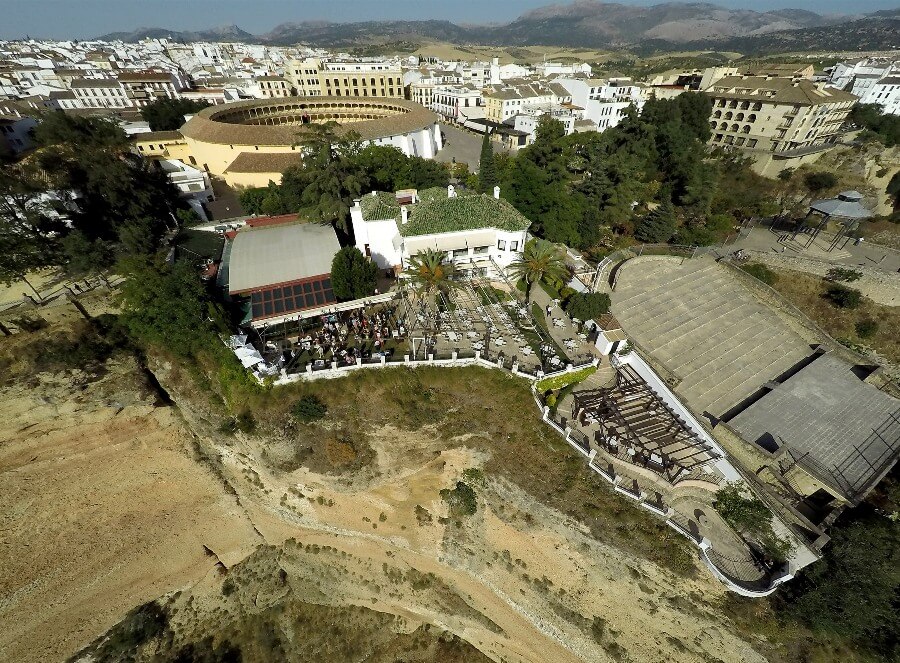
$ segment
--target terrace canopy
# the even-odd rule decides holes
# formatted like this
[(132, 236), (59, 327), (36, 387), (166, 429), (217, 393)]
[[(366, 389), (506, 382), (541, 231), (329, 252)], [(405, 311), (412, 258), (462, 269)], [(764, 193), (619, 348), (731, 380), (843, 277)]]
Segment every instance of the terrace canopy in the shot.
[(855, 190), (841, 192), (837, 197), (815, 201), (810, 206), (807, 215), (798, 225), (793, 237), (806, 228), (813, 228), (810, 222), (812, 215), (819, 215), (820, 218), (807, 244), (808, 247), (831, 218), (842, 219), (841, 229), (829, 246), (829, 251), (833, 250), (840, 240), (859, 227), (859, 221), (873, 216), (873, 212), (861, 203), (863, 195)]
[(658, 394), (627, 364), (617, 368), (616, 383), (613, 387), (575, 392), (572, 410), (573, 419), (580, 422), (594, 422), (600, 424), (594, 441), (609, 453), (623, 460), (643, 466), (656, 472), (673, 483), (692, 469), (709, 463), (719, 458), (719, 454), (696, 435), (682, 418), (678, 416)]

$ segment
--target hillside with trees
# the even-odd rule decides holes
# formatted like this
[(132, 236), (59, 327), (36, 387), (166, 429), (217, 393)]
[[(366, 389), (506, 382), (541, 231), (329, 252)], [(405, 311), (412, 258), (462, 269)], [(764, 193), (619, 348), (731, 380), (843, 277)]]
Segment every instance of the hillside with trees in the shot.
[(544, 238), (594, 252), (634, 241), (708, 245), (722, 240), (743, 220), (751, 216), (775, 213), (770, 199), (771, 182), (751, 171), (748, 162), (738, 154), (708, 150), (710, 98), (699, 94), (646, 102), (643, 114), (631, 113), (621, 124), (602, 133), (590, 132), (565, 136), (561, 123), (550, 119), (541, 120), (535, 142), (512, 157), (501, 155), (496, 158), (503, 196), (533, 222), (532, 232)]

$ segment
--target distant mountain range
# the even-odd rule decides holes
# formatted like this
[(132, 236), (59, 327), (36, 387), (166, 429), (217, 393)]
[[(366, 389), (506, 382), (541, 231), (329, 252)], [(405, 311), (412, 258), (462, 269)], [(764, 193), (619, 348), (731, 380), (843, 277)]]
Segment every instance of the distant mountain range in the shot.
[(900, 10), (887, 10), (864, 16), (824, 16), (806, 10), (790, 9), (763, 12), (729, 9), (706, 3), (668, 3), (642, 7), (589, 0), (576, 0), (569, 4), (556, 4), (529, 11), (510, 23), (501, 25), (461, 25), (446, 21), (376, 21), (349, 23), (319, 22), (284, 23), (265, 34), (253, 35), (234, 25), (193, 32), (182, 32), (156, 28), (143, 28), (127, 33), (118, 32), (105, 35), (101, 39), (131, 41), (165, 37), (179, 41), (237, 41), (281, 45), (301, 44), (320, 47), (350, 48), (392, 41), (428, 40), (465, 44), (516, 46), (539, 45), (604, 49), (633, 48), (643, 52), (689, 49), (713, 49), (760, 53), (782, 50), (835, 50), (889, 48), (900, 44)]

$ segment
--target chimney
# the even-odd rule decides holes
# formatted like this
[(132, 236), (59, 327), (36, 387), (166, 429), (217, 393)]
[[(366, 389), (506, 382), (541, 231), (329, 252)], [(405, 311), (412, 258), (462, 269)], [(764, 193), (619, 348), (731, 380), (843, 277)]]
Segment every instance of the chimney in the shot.
[(496, 185), (493, 189), (493, 194), (495, 199), (500, 199), (500, 187)]
[(449, 184), (447, 188), (447, 194), (448, 198), (452, 198), (456, 197), (455, 189), (453, 185)]
[(408, 210), (407, 206), (403, 205), (400, 209), (401, 213), (401, 224), (404, 225), (408, 223)]

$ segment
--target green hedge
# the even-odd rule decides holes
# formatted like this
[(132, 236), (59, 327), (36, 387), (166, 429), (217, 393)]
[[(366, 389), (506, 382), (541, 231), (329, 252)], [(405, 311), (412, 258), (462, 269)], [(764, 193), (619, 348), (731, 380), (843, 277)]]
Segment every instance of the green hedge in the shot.
[(577, 383), (585, 379), (597, 370), (597, 366), (589, 366), (578, 370), (554, 376), (540, 380), (536, 385), (539, 392), (544, 393), (551, 390), (560, 389), (569, 385)]

